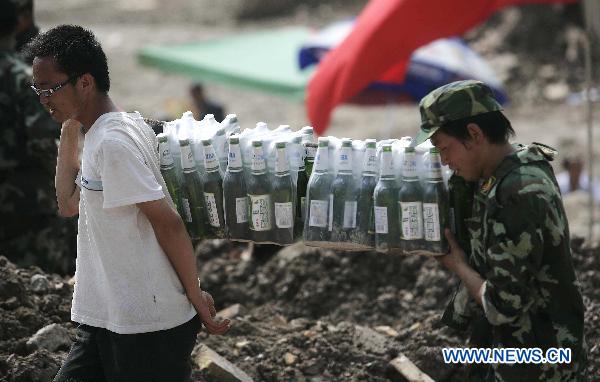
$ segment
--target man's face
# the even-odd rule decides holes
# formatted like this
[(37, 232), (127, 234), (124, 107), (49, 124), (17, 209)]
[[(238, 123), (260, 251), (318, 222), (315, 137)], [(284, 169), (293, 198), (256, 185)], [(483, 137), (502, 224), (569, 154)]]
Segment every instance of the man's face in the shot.
[(36, 57), (33, 62), (33, 86), (40, 90), (56, 89), (51, 95), (39, 95), (40, 102), (48, 111), (54, 120), (61, 123), (77, 116), (78, 105), (80, 104), (76, 89), (74, 85), (75, 80), (71, 82), (66, 74), (58, 70), (54, 57)]
[(455, 174), (463, 178), (468, 181), (477, 181), (481, 178), (482, 167), (474, 149), (474, 142), (468, 141), (464, 143), (456, 138), (438, 130), (431, 138), (431, 142), (440, 152), (442, 163), (449, 166), (453, 170)]

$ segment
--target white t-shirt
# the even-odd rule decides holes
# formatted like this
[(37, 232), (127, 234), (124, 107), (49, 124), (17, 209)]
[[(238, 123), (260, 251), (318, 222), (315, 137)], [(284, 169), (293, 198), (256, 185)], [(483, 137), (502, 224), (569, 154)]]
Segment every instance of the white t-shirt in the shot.
[(110, 330), (120, 334), (142, 333), (173, 328), (190, 320), (196, 313), (188, 299), (176, 273), (158, 242), (150, 222), (135, 204), (165, 198), (173, 205), (159, 171), (155, 134), (138, 113), (111, 112), (100, 116), (85, 135), (81, 169), (81, 187), (77, 244), (76, 277), (71, 314), (72, 321)]

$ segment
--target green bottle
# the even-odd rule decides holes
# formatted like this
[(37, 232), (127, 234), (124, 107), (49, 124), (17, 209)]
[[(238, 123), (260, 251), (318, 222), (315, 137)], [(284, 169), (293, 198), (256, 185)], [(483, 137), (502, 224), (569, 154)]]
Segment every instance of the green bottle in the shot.
[(219, 159), (210, 139), (202, 141), (205, 155), (204, 160), (204, 165), (206, 173), (203, 186), (207, 220), (213, 235), (218, 238), (225, 238), (225, 223), (223, 209), (223, 189), (222, 180), (219, 169)]
[(159, 145), (158, 150), (159, 150), (160, 170), (170, 195), (174, 203), (179, 214), (186, 223), (191, 222), (191, 216), (185, 214), (190, 211), (184, 210), (182, 203), (182, 192), (181, 188), (175, 167), (175, 164), (171, 153), (167, 135), (164, 132), (157, 135)]
[(307, 215), (304, 228), (304, 240), (308, 242), (315, 241), (329, 241), (332, 227), (332, 201), (331, 186), (333, 181), (333, 177), (329, 172), (329, 155), (328, 150), (329, 142), (326, 137), (319, 137), (318, 142), (318, 148), (315, 159), (314, 167), (314, 171), (310, 177), (307, 189), (306, 203)]
[(301, 238), (304, 226), (304, 222), (306, 213), (306, 195), (309, 176), (307, 176), (305, 165), (305, 148), (300, 144), (301, 159), (300, 157), (296, 183), (296, 201), (295, 210), (294, 237), (297, 239)]
[(373, 195), (377, 182), (376, 143), (376, 139), (366, 139), (366, 148), (363, 159), (362, 173), (357, 206), (357, 230), (356, 241), (360, 244), (366, 245), (371, 247), (375, 247), (375, 232), (373, 210), (374, 212)]
[(224, 211), (227, 237), (231, 239), (246, 240), (251, 240), (248, 225), (248, 213), (247, 192), (243, 170), (243, 166), (238, 135), (232, 135), (229, 139), (229, 149), (227, 170), (223, 179)]
[(449, 204), (449, 211), (450, 225), (460, 247), (464, 250), (467, 255), (470, 253), (470, 237), (467, 225), (465, 220), (471, 217), (475, 190), (477, 185), (473, 182), (468, 182), (463, 178), (453, 173), (448, 182)]
[(448, 244), (444, 232), (445, 228), (449, 227), (448, 221), (449, 207), (448, 194), (442, 176), (441, 161), (439, 152), (436, 148), (432, 148), (429, 153), (428, 174), (425, 183), (423, 199), (423, 218), (425, 245), (426, 250), (436, 253), (446, 253), (448, 249)]
[(354, 234), (356, 230), (357, 222), (357, 204), (358, 194), (353, 174), (352, 149), (352, 140), (347, 138), (343, 138), (338, 157), (338, 172), (332, 184), (333, 204), (333, 216), (331, 241), (341, 243), (354, 241)]
[(276, 149), (275, 171), (272, 190), (272, 199), (274, 208), (275, 224), (275, 242), (281, 244), (291, 244), (294, 240), (294, 206), (293, 183), (290, 174), (289, 163), (286, 150), (286, 142), (276, 142)]
[(382, 149), (380, 163), (380, 177), (374, 191), (375, 236), (376, 250), (385, 252), (398, 247), (399, 235), (398, 206), (398, 189), (396, 183), (394, 172), (392, 148), (391, 144), (383, 144)]
[(249, 227), (253, 240), (258, 243), (272, 241), (273, 219), (273, 207), (271, 193), (271, 186), (267, 172), (266, 166), (266, 162), (263, 149), (263, 144), (261, 140), (252, 141), (252, 154), (251, 173), (247, 186)]
[(405, 147), (402, 175), (403, 182), (398, 194), (399, 204), (399, 216), (401, 228), (401, 241), (400, 245), (403, 251), (410, 251), (424, 248), (423, 235), (423, 192), (417, 171), (416, 152), (414, 147)]
[(314, 165), (315, 157), (317, 151), (318, 145), (314, 143), (310, 142), (306, 142), (304, 143), (305, 153), (305, 170), (307, 177), (309, 180), (312, 174)]
[(183, 171), (183, 184), (185, 192), (185, 196), (182, 200), (183, 209), (190, 211), (191, 221), (192, 219), (190, 236), (194, 239), (203, 239), (207, 237), (207, 232), (205, 224), (205, 210), (203, 190), (203, 185), (199, 174), (196, 168), (194, 159), (189, 139), (183, 139), (179, 141), (181, 152), (181, 164)]

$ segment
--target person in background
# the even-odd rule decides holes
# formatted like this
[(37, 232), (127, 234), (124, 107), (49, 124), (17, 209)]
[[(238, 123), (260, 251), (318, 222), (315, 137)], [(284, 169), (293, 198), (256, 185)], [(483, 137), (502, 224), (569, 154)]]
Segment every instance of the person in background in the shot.
[(208, 114), (213, 114), (217, 122), (221, 122), (224, 118), (224, 113), (223, 106), (208, 99), (205, 94), (203, 86), (199, 83), (194, 83), (190, 88), (190, 94), (192, 98), (193, 104), (193, 108), (194, 118), (197, 120), (201, 120)]
[(466, 254), (448, 228), (445, 232), (450, 250), (438, 260), (461, 279), (461, 285), (445, 311), (442, 321), (451, 327), (470, 330), (470, 348), (538, 348), (545, 352), (551, 348), (568, 348), (571, 352), (570, 363), (486, 363), (470, 365), (470, 381), (584, 381), (587, 359), (587, 349), (584, 338), (584, 304), (571, 257), (569, 227), (558, 186), (550, 162), (557, 153), (553, 148), (537, 143), (526, 145), (510, 144), (508, 139), (515, 132), (489, 87), (482, 82), (468, 80), (450, 83), (434, 90), (420, 101), (421, 129), (416, 139), (416, 145), (429, 139), (440, 152), (442, 162), (467, 181), (480, 183), (475, 193), (472, 216), (468, 221), (471, 251)]
[(563, 171), (556, 175), (557, 182), (558, 182), (562, 196), (575, 191), (581, 190), (587, 193), (593, 192), (593, 197), (596, 202), (600, 202), (600, 182), (594, 182), (593, 190), (590, 190), (590, 181), (588, 173), (584, 169), (584, 162), (582, 158), (579, 154), (569, 154), (564, 157), (562, 164)]
[[(27, 47), (27, 52), (33, 59), (33, 88), (42, 104), (57, 122), (62, 123), (56, 170), (56, 194), (60, 216), (78, 216), (79, 230), (77, 240), (76, 276), (70, 319), (79, 324), (75, 340), (66, 359), (53, 381), (189, 381), (191, 373), (190, 356), (196, 341), (197, 333), (203, 323), (211, 334), (224, 334), (229, 328), (229, 320), (217, 321), (213, 298), (201, 289), (192, 244), (181, 218), (177, 213), (160, 172), (156, 136), (139, 114), (123, 112), (109, 97), (110, 81), (106, 55), (92, 32), (79, 26), (61, 25), (37, 36)], [(80, 165), (77, 154), (80, 138), (84, 141)]]
[(34, 92), (30, 89), (31, 81), (31, 67), (26, 64), (15, 50), (17, 30), (19, 23), (18, 9), (14, 0), (0, 0), (0, 210), (0, 254), (21, 266), (38, 265), (46, 271), (72, 275), (74, 268), (76, 223), (75, 219), (67, 220), (58, 218), (54, 186), (54, 176), (60, 125), (52, 120), (48, 112), (40, 105)]
[[(21, 53), (23, 49), (33, 38), (39, 34), (40, 30), (34, 20), (34, 7), (33, 0), (11, 0), (17, 5), (18, 20), (16, 32), (16, 44), (15, 48), (17, 52)], [(30, 66), (32, 61), (27, 61)]]

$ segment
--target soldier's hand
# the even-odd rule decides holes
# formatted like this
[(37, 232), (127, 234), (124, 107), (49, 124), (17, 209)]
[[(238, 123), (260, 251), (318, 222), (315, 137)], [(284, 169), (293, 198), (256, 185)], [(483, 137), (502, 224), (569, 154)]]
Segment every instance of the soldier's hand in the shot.
[(437, 260), (454, 273), (458, 266), (467, 262), (465, 254), (463, 250), (459, 245), (450, 229), (445, 229), (445, 235), (448, 242), (449, 248), (448, 253), (442, 256), (436, 257)]
[(204, 326), (210, 334), (214, 334), (218, 335), (226, 333), (230, 327), (230, 320), (227, 319), (223, 320), (216, 317), (216, 310), (214, 306), (214, 301), (211, 295), (207, 292), (202, 291), (200, 298), (201, 301), (193, 302), (194, 307)]

